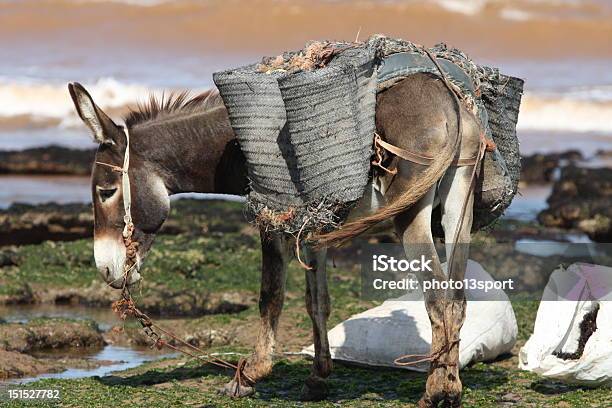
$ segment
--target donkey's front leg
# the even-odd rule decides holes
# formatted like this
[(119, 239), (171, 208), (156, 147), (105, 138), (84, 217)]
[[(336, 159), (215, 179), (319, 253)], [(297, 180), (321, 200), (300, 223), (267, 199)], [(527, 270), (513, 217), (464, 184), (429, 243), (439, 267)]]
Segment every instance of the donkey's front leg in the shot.
[(318, 401), (326, 398), (329, 391), (325, 379), (331, 374), (332, 364), (327, 333), (327, 322), (330, 312), (330, 300), (328, 291), (326, 271), (326, 250), (313, 250), (307, 247), (305, 251), (306, 263), (310, 269), (305, 270), (306, 284), (306, 307), (312, 321), (315, 355), (311, 373), (306, 380), (301, 393), (301, 399), (308, 401)]
[[(259, 306), (260, 316), (260, 325), (254, 353), (248, 358), (244, 373), (255, 381), (267, 376), (272, 370), (273, 363), (272, 359), (275, 345), (279, 318), (283, 307), (287, 264), (291, 255), (292, 248), (287, 235), (280, 233), (271, 233), (267, 232), (260, 230), (262, 254), (261, 280)], [(224, 388), (224, 392), (232, 396), (247, 396), (254, 392), (253, 388), (245, 385), (238, 386), (233, 379)]]

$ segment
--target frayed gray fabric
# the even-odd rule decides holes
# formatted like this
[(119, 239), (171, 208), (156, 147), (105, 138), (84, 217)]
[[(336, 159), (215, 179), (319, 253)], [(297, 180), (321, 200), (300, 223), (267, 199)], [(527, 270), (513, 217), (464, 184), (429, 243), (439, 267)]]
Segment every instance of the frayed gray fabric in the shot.
[[(492, 138), (497, 146), (496, 151), (485, 154), (484, 168), (476, 186), (475, 193), (474, 216), (473, 230), (478, 230), (489, 225), (503, 214), (511, 202), (517, 192), (520, 178), (521, 164), (518, 138), (516, 132), (516, 128), (524, 81), (518, 78), (511, 77), (500, 74), (498, 70), (485, 67), (481, 67), (484, 74), (481, 87), (481, 96), (487, 115), (487, 124)], [(487, 172), (487, 167), (497, 166), (497, 170)]]
[[(257, 64), (214, 74), (214, 81), (228, 110), (231, 123), (246, 158), (251, 187), (247, 206), (248, 212), (258, 225), (287, 232), (330, 230), (340, 225), (354, 203), (362, 196), (370, 174), (373, 138), (375, 131), (376, 93), (387, 88), (417, 72), (440, 73), (421, 46), (402, 40), (376, 35), (363, 44), (327, 43), (340, 49), (325, 66), (313, 70), (288, 69), (271, 69), (264, 73)], [(487, 138), (493, 140), (498, 147), (495, 151), (486, 153), (475, 193), (473, 230), (478, 230), (490, 224), (506, 210), (517, 191), (520, 172), (520, 160), (516, 127), (523, 86), (523, 80), (502, 75), (497, 69), (477, 65), (461, 51), (439, 44), (429, 50), (436, 58), (452, 85), (458, 90), (462, 100), (479, 118)], [(434, 213), (432, 224), (434, 235), (441, 236), (440, 215)], [(295, 53), (283, 53), (283, 59), (288, 62)]]
[(247, 166), (251, 189), (250, 198), (258, 202), (262, 202), (276, 210), (282, 210), (290, 206), (302, 206), (303, 201), (297, 187), (297, 174), (295, 168), (295, 158), (292, 154), (292, 148), (286, 128), (286, 116), (285, 105), (277, 83), (278, 74), (261, 74), (256, 71), (256, 64), (238, 69), (215, 73), (213, 77), (228, 111), (231, 123), (247, 162)]
[[(368, 181), (372, 151), (372, 136), (375, 130), (376, 78), (374, 55), (368, 48), (347, 46), (344, 42), (335, 44), (343, 50), (325, 67), (309, 71), (287, 72), (280, 70), (263, 73), (254, 65), (214, 74), (213, 78), (227, 107), (232, 125), (246, 158), (251, 187), (247, 208), (251, 217), (260, 225), (293, 233), (299, 230), (328, 230), (337, 226), (352, 205), (362, 196)], [(285, 53), (285, 60), (293, 54)]]

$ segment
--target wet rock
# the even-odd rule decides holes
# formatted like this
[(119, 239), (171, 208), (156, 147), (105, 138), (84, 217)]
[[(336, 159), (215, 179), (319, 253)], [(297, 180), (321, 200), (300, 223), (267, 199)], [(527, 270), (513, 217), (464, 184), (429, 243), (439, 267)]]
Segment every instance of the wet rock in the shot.
[(0, 210), (0, 246), (11, 245), (37, 244), (47, 240), (66, 241), (74, 240), (92, 236), (93, 228), (93, 216), (90, 204), (71, 204), (61, 205), (52, 203), (39, 205), (14, 204), (5, 210)]
[[(12, 290), (10, 294), (4, 294), (0, 295), (0, 304), (5, 305), (22, 305), (39, 303), (40, 299), (39, 295), (31, 286), (25, 283), (17, 287), (17, 289)], [(2, 283), (0, 280), (0, 284)]]
[(593, 240), (599, 242), (612, 242), (612, 209), (610, 205), (612, 197), (612, 169), (608, 168), (590, 169), (569, 166), (562, 169), (560, 179), (554, 184), (552, 193), (548, 200), (548, 208), (538, 215), (539, 222), (548, 227), (569, 228), (576, 228), (584, 232)]
[(36, 292), (38, 299), (38, 303), (52, 303), (60, 305), (80, 305), (92, 307), (110, 307), (111, 303), (118, 298), (117, 289), (116, 291), (100, 280), (92, 282), (90, 286), (83, 288), (61, 288), (43, 289)]
[(210, 314), (222, 314), (237, 313), (244, 310), (256, 304), (257, 298), (253, 293), (245, 292), (203, 293), (199, 291), (192, 291), (183, 289), (176, 291), (159, 284), (147, 284), (147, 296), (138, 300), (138, 307), (146, 313), (158, 316), (198, 316)]
[(15, 266), (18, 264), (17, 257), (17, 252), (15, 248), (13, 247), (8, 247), (10, 248), (6, 248), (0, 252), (0, 268), (10, 266)]
[[(53, 203), (36, 205), (22, 204), (12, 204), (7, 210), (0, 210), (0, 246), (15, 245), (38, 244), (44, 241), (68, 241), (93, 237), (93, 212), (90, 204), (57, 204)], [(173, 202), (170, 216), (158, 233), (172, 235), (188, 233), (195, 235), (234, 232), (242, 232), (246, 225), (241, 203), (218, 201), (208, 201), (189, 199), (181, 199)], [(0, 257), (0, 268), (4, 260)], [(251, 234), (257, 234), (254, 228)]]
[(27, 353), (38, 350), (45, 350), (69, 347), (102, 347), (104, 343), (103, 337), (95, 323), (91, 321), (81, 321), (62, 319), (52, 319), (43, 318), (33, 320), (27, 323), (8, 323), (0, 324), (0, 349), (8, 351)]
[(499, 219), (492, 230), (485, 231), (481, 231), (473, 237), (476, 242), (493, 238), (497, 242), (514, 242), (523, 239), (538, 241), (543, 240), (563, 242), (570, 242), (568, 234), (576, 235), (577, 234), (582, 235), (583, 233), (578, 230), (570, 230), (558, 228), (545, 227), (536, 221), (525, 221), (509, 219)]
[(74, 149), (56, 146), (50, 146), (48, 147), (34, 148), (17, 151), (0, 151), (0, 174), (24, 174), (33, 175), (37, 174), (46, 175), (89, 175), (90, 173), (95, 154), (95, 150), (91, 149), (86, 150)]
[(596, 157), (605, 158), (612, 158), (612, 150), (606, 150), (600, 149), (596, 151), (595, 155)]
[(513, 393), (509, 392), (501, 397), (501, 402), (517, 403), (521, 401), (521, 396), (515, 393)]
[[(227, 346), (233, 343), (236, 337), (235, 331), (231, 329), (214, 329), (194, 328), (193, 323), (187, 320), (168, 320), (155, 322), (165, 328), (171, 330), (174, 335), (193, 346), (203, 349), (213, 347)], [(124, 346), (151, 346), (154, 342), (151, 337), (147, 336), (139, 326), (125, 326), (115, 326), (104, 333), (104, 339), (109, 344)], [(176, 340), (160, 332), (162, 338), (171, 345), (179, 347), (185, 346)]]
[(58, 371), (51, 362), (47, 362), (29, 355), (18, 352), (0, 349), (0, 360), (3, 364), (0, 364), (0, 380), (17, 377), (31, 376), (54, 371)]
[(542, 154), (538, 153), (528, 156), (521, 157), (521, 182), (531, 184), (543, 184), (552, 182), (555, 170), (564, 164), (577, 162), (583, 159), (581, 152), (574, 150), (570, 150), (565, 152), (559, 153)]
[(52, 353), (47, 356), (47, 352), (60, 350), (71, 351), (77, 350), (81, 352), (87, 349), (95, 350), (105, 345), (104, 340), (96, 324), (92, 321), (81, 321), (62, 319), (41, 318), (24, 323), (0, 323), (0, 380), (15, 377), (31, 376), (51, 372), (61, 372), (70, 367), (85, 368), (91, 368), (110, 363), (105, 361), (92, 361), (85, 356), (76, 355), (69, 357)]

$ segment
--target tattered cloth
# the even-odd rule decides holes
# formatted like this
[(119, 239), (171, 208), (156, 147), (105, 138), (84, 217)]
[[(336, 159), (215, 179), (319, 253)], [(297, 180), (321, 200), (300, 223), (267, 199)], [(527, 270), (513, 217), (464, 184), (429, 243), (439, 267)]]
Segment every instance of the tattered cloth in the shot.
[[(214, 79), (229, 113), (231, 123), (246, 159), (250, 181), (250, 192), (248, 196), (248, 213), (257, 224), (266, 228), (293, 233), (300, 231), (324, 231), (337, 227), (362, 195), (371, 175), (372, 144), (375, 131), (376, 93), (417, 72), (440, 73), (421, 47), (412, 43), (379, 35), (371, 37), (366, 43), (313, 42), (302, 51), (286, 53), (275, 58), (264, 58), (261, 63), (216, 73)], [(479, 117), (488, 138), (494, 140), (499, 149), (486, 155), (479, 183), (476, 188), (474, 230), (490, 223), (502, 214), (516, 192), (520, 170), (520, 160), (515, 129), (522, 90), (522, 80), (503, 75), (496, 69), (475, 65), (464, 53), (441, 44), (428, 50), (434, 55), (466, 105)], [(434, 222), (434, 231), (439, 230), (439, 216)]]

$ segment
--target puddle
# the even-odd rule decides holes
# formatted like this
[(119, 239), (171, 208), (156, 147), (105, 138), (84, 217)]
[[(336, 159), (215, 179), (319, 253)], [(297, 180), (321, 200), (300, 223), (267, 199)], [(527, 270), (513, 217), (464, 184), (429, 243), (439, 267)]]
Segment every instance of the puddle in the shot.
[(106, 331), (120, 322), (110, 308), (95, 308), (64, 305), (44, 304), (34, 305), (0, 306), (0, 318), (11, 323), (26, 323), (33, 319), (44, 317), (94, 320), (102, 331)]
[[(87, 369), (77, 368), (70, 368), (63, 372), (42, 374), (37, 376), (6, 380), (5, 383), (18, 384), (25, 384), (42, 379), (50, 378), (59, 379), (73, 379), (97, 376), (104, 376), (116, 371), (120, 371), (136, 367), (146, 362), (175, 356), (175, 354), (165, 353), (155, 350), (151, 350), (147, 348), (139, 349), (120, 347), (108, 345), (87, 359), (91, 360), (106, 361), (112, 361), (112, 364), (104, 365), (94, 368)], [(59, 352), (51, 353), (38, 353), (35, 355), (39, 357), (52, 355), (57, 357)], [(80, 357), (84, 357), (81, 353)]]
[[(0, 208), (7, 208), (13, 203), (39, 204), (53, 202), (60, 204), (73, 203), (89, 203), (91, 199), (90, 177), (74, 176), (51, 176), (11, 175), (9, 176), (0, 176)], [(240, 202), (245, 202), (245, 198), (240, 196), (221, 194), (199, 193), (184, 193), (173, 195), (170, 199), (190, 198), (206, 200), (222, 200)]]
[(564, 242), (549, 240), (542, 240), (522, 239), (516, 241), (514, 247), (517, 252), (523, 253), (540, 257), (559, 256), (570, 259), (577, 258), (589, 258), (593, 259), (593, 263), (598, 263), (597, 260), (600, 257), (604, 257), (609, 254), (609, 246), (605, 244), (599, 244), (588, 241), (574, 241)]
[[(140, 346), (126, 347), (108, 345), (101, 349), (64, 349), (36, 352), (31, 355), (40, 358), (75, 358), (93, 361), (105, 362), (98, 367), (90, 368), (70, 368), (62, 372), (42, 374), (32, 377), (15, 378), (4, 381), (4, 383), (23, 384), (45, 378), (68, 379), (82, 378), (96, 376), (104, 376), (116, 371), (120, 371), (136, 367), (146, 362), (176, 356), (176, 354)], [(65, 305), (43, 304), (40, 305), (0, 306), (0, 318), (7, 322), (16, 323), (25, 323), (36, 318), (45, 317), (79, 319), (87, 319), (94, 320), (102, 331), (106, 331), (120, 322), (109, 308), (93, 308)]]

